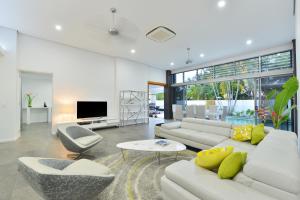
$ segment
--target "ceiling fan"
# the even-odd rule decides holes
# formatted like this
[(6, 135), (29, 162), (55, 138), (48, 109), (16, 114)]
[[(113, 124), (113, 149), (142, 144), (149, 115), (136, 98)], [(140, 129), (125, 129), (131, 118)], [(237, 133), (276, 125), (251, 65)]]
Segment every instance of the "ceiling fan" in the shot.
[(193, 62), (190, 57), (190, 48), (187, 48), (187, 59), (185, 63), (187, 65), (193, 63)]
[(127, 19), (117, 16), (117, 9), (113, 7), (110, 10), (111, 15), (111, 19), (109, 20), (107, 15), (103, 15), (97, 16), (95, 20), (90, 20), (88, 24), (88, 30), (93, 33), (93, 36), (97, 38), (101, 39), (106, 42), (118, 42), (123, 44), (126, 43), (134, 43), (138, 38), (139, 34), (139, 30), (137, 26), (132, 23), (130, 23)]
[(119, 31), (117, 27), (116, 26), (115, 17), (117, 10), (117, 9), (113, 7), (113, 8), (110, 9), (110, 10), (112, 14), (112, 26), (109, 28), (108, 33), (111, 35), (116, 36), (114, 35), (119, 35)]

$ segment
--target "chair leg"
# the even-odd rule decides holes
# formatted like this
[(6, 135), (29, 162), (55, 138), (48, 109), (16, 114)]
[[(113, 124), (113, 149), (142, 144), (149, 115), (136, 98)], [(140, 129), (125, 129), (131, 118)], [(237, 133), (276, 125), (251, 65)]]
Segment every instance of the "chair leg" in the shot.
[(67, 157), (73, 160), (77, 160), (81, 158), (82, 156), (82, 154), (78, 153), (74, 153), (72, 154), (68, 154)]

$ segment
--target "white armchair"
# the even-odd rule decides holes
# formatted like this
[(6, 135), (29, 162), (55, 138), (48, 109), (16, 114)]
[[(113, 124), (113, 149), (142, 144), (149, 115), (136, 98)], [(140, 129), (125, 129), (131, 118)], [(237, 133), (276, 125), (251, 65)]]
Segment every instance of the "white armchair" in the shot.
[(83, 153), (91, 148), (101, 141), (104, 138), (98, 134), (88, 129), (78, 126), (72, 125), (74, 126), (62, 126), (58, 128), (58, 135), (62, 143), (65, 147), (68, 150), (72, 152), (78, 153), (79, 155), (78, 157)]
[(83, 159), (77, 161), (69, 160), (60, 160), (48, 158), (22, 157), (18, 159), (18, 170), (28, 182), (33, 189), (42, 197), (47, 200), (72, 200), (93, 199), (109, 185), (114, 180), (114, 176), (111, 172), (109, 168), (95, 162), (89, 160)]

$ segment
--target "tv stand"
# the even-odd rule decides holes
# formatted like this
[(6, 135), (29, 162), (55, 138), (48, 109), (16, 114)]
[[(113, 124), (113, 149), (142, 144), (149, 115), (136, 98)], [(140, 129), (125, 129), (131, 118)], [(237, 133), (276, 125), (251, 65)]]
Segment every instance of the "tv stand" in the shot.
[(85, 121), (83, 122), (78, 122), (76, 123), (81, 126), (84, 125), (88, 125), (93, 123), (90, 121)]
[(94, 129), (99, 129), (113, 127), (119, 127), (119, 120), (113, 119), (102, 119), (96, 118), (98, 119), (91, 119), (83, 121), (77, 122), (77, 124), (85, 128), (93, 130)]

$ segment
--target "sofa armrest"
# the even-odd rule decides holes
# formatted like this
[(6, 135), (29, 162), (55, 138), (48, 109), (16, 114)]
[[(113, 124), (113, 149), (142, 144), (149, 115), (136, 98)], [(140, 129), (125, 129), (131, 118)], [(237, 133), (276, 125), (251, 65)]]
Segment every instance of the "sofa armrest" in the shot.
[(172, 122), (170, 123), (162, 124), (161, 127), (169, 130), (173, 129), (177, 129), (181, 127), (181, 122)]

